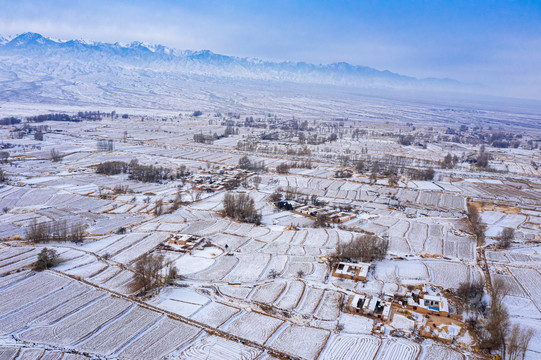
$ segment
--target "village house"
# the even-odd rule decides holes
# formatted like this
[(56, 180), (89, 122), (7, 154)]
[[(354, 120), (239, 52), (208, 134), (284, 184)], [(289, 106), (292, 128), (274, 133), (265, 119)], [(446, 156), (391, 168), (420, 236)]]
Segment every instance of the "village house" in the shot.
[(336, 277), (350, 279), (357, 281), (362, 281), (366, 280), (366, 279), (370, 265), (369, 263), (353, 263), (341, 262), (337, 264), (337, 265), (332, 275)]
[(381, 299), (377, 297), (355, 294), (349, 300), (347, 309), (351, 312), (359, 314), (368, 315), (376, 317), (384, 321), (390, 321), (392, 314), (392, 303)]
[(411, 292), (411, 295), (407, 297), (407, 307), (412, 310), (420, 313), (427, 314), (437, 314), (443, 316), (449, 316), (449, 307), (448, 302), (445, 298), (440, 296), (426, 295), (419, 295)]

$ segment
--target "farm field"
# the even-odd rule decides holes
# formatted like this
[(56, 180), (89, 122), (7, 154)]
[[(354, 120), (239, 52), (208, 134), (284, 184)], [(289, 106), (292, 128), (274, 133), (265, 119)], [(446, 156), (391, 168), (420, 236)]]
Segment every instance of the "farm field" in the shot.
[[(368, 106), (340, 120), (328, 118), (311, 99), (304, 99), (294, 118), (288, 101), (276, 103), (283, 109), (276, 113), (245, 108), (241, 111), (207, 110), (195, 117), (194, 110), (158, 113), (126, 111), (126, 116), (101, 115), (101, 120), (28, 122), (0, 126), (7, 161), (0, 163), (6, 179), (0, 186), (0, 358), (117, 359), (310, 359), (417, 360), (482, 358), (457, 288), (482, 281), (485, 305), (490, 308), (490, 286), (500, 280), (507, 286), (503, 303), (511, 316), (510, 324), (522, 324), (535, 332), (525, 354), (528, 360), (541, 357), (541, 210), (541, 174), (531, 160), (541, 156), (540, 149), (526, 148), (538, 135), (518, 126), (512, 131), (519, 146), (505, 151), (486, 142), (492, 169), (479, 168), (473, 161), (480, 152), (479, 131), (489, 137), (488, 126), (462, 130), (464, 141), (458, 143), (447, 132), (459, 132), (461, 124), (481, 122), (467, 111), (445, 116), (447, 109), (416, 104), (409, 110)], [(428, 318), (403, 301), (424, 295), (446, 298), (450, 316), (437, 316), (442, 322), (455, 318), (461, 329), (442, 340), (433, 335), (422, 337), (403, 330), (412, 323), (441, 331)], [(360, 278), (336, 273), (339, 261), (348, 264), (368, 263), (367, 272)], [(352, 252), (350, 245), (377, 239), (381, 257), (374, 248), (369, 255)], [(39, 271), (36, 264), (44, 249), (57, 252), (50, 268)], [(472, 205), (478, 212), (484, 238), (477, 237), (471, 217)], [(229, 210), (230, 196), (246, 206), (248, 215)], [(513, 232), (508, 249), (500, 246), (502, 231)], [(509, 121), (515, 115), (490, 112), (502, 122)], [(457, 157), (450, 168), (442, 165), (447, 153)], [(387, 320), (381, 315), (386, 302), (393, 303)], [(412, 135), (417, 142), (400, 143), (404, 135)], [(33, 139), (35, 131), (44, 131), (44, 140)], [(113, 149), (103, 149), (103, 140), (112, 141)], [(61, 159), (53, 162), (52, 149), (61, 153)], [(364, 306), (352, 304), (353, 298), (366, 300)], [(338, 110), (344, 104), (332, 103)]]

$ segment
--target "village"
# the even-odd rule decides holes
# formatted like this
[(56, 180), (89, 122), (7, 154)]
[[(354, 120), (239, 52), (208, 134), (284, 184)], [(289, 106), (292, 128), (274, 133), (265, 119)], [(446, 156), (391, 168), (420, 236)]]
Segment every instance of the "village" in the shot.
[[(539, 169), (530, 161), (540, 153), (529, 144), (536, 137), (519, 126), (513, 131), (522, 135), (520, 148), (505, 152), (494, 146), (442, 140), (448, 126), (432, 120), (432, 110), (425, 108), (425, 117), (414, 126), (375, 122), (347, 120), (292, 119), (284, 115), (183, 112), (159, 116), (101, 113), (99, 119), (74, 121), (43, 120), (39, 129), (29, 119), (0, 128), (3, 141), (0, 244), (0, 294), (9, 301), (0, 308), (0, 354), (33, 353), (106, 359), (161, 358), (178, 359), (223, 358), (346, 359), (393, 359), (490, 358), (482, 339), (496, 289), (504, 289), (500, 302), (510, 316), (509, 331), (517, 323), (523, 329), (537, 329), (526, 349), (526, 359), (536, 359), (539, 349), (539, 238)], [(53, 265), (40, 272), (34, 267), (41, 253), (55, 252)], [(483, 160), (489, 152), (489, 171), (471, 160)], [(471, 139), (478, 130), (463, 130), (463, 139)], [(407, 145), (405, 133), (419, 138)]]

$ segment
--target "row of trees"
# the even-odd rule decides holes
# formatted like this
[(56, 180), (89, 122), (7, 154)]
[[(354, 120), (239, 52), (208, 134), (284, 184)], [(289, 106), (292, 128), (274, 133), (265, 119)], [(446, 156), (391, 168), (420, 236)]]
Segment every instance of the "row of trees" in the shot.
[(33, 242), (38, 243), (54, 241), (69, 241), (77, 243), (83, 242), (85, 238), (86, 225), (79, 223), (68, 225), (65, 220), (46, 222), (38, 223), (35, 221), (26, 229), (26, 239)]
[(372, 235), (365, 234), (358, 236), (349, 242), (344, 244), (339, 240), (334, 257), (341, 260), (367, 262), (371, 262), (383, 260), (388, 251), (389, 244), (388, 240)]
[(146, 182), (158, 182), (163, 180), (172, 179), (176, 176), (171, 169), (159, 166), (148, 165), (141, 165), (134, 159), (129, 163), (118, 161), (110, 161), (101, 163), (96, 166), (96, 171), (98, 174), (111, 175), (115, 175), (123, 173), (128, 173), (130, 179)]
[(469, 316), (466, 321), (476, 335), (479, 347), (483, 350), (491, 352), (494, 351), (499, 351), (504, 359), (510, 359), (515, 360), (524, 359), (525, 353), (534, 333), (532, 329), (523, 328), (517, 324), (511, 326), (509, 313), (503, 301), (508, 294), (511, 288), (500, 278), (494, 280), (492, 283), (490, 307), (488, 307), (484, 300), (484, 290), (485, 284), (481, 281), (462, 283), (459, 287), (456, 292), (457, 297), (461, 299), (465, 307), (465, 311)]
[(265, 164), (264, 160), (259, 161), (255, 161), (251, 160), (248, 156), (244, 156), (239, 159), (239, 160), (238, 164), (239, 168), (246, 170), (257, 172), (263, 172), (267, 169), (265, 169)]
[(467, 216), (470, 222), (471, 226), (473, 232), (476, 237), (478, 246), (484, 244), (485, 237), (486, 225), (481, 221), (480, 217), (479, 212), (476, 206), (470, 203), (467, 206)]

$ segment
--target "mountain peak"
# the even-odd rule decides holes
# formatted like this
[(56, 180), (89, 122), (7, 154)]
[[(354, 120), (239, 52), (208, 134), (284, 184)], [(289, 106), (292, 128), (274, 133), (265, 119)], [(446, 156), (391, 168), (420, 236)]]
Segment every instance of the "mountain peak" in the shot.
[(44, 37), (40, 34), (31, 32), (27, 32), (17, 36), (6, 44), (17, 47), (22, 47), (37, 44), (43, 45), (49, 43), (53, 43), (53, 41), (49, 39)]

